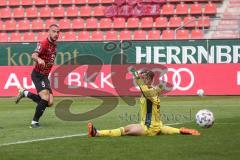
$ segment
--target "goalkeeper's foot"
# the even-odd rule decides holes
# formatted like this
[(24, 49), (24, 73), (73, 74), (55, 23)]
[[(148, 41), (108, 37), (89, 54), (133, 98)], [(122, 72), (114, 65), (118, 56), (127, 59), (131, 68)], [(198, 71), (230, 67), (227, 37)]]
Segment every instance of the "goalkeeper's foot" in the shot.
[(88, 124), (88, 137), (90, 138), (91, 137), (95, 137), (97, 133), (97, 130), (96, 129), (90, 121)]
[(183, 134), (192, 135), (196, 135), (196, 136), (200, 135), (200, 132), (194, 129), (182, 128), (180, 128), (180, 133)]
[(17, 104), (19, 103), (21, 99), (25, 97), (24, 94), (25, 89), (20, 88), (18, 92), (19, 92), (15, 101), (16, 105)]

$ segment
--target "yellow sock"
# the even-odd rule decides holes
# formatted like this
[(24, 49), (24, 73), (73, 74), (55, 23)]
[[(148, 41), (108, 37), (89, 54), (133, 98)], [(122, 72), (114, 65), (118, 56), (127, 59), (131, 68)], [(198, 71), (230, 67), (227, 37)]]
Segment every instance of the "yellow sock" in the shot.
[(179, 134), (180, 133), (180, 129), (167, 126), (163, 126), (163, 128), (162, 126), (160, 132), (164, 134), (170, 134), (168, 135), (175, 134)]
[(98, 130), (97, 132), (99, 137), (100, 136), (101, 137), (106, 136), (115, 137), (119, 136), (124, 135), (124, 128), (122, 127), (119, 128), (110, 130)]

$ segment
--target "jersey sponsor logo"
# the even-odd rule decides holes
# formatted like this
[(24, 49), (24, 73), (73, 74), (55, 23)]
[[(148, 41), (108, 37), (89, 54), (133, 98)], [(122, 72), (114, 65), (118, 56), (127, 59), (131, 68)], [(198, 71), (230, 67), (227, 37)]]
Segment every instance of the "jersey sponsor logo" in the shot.
[(46, 86), (44, 81), (41, 81), (41, 84), (43, 88)]

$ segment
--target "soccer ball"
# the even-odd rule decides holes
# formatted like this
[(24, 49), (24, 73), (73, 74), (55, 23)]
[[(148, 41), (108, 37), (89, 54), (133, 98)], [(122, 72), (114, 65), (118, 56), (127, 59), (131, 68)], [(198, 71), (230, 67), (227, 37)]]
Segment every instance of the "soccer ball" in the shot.
[(197, 89), (197, 95), (202, 97), (204, 94), (204, 90), (203, 89), (199, 89), (198, 91)]
[(207, 128), (211, 127), (214, 123), (214, 116), (212, 112), (206, 109), (202, 109), (204, 110), (199, 110), (196, 115), (196, 117), (195, 115), (197, 125), (201, 126), (199, 127)]

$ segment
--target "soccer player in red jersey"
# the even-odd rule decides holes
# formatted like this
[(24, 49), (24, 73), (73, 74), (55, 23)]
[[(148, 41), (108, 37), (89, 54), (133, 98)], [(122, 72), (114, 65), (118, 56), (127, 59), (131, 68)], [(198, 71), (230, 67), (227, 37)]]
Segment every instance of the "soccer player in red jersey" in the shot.
[(23, 97), (27, 97), (31, 99), (35, 102), (37, 103), (36, 111), (35, 112), (30, 128), (38, 128), (40, 127), (39, 120), (40, 118), (43, 114), (47, 106), (48, 107), (49, 107), (53, 105), (53, 96), (49, 81), (48, 76), (54, 63), (55, 57), (56, 57), (57, 47), (56, 42), (59, 36), (60, 30), (58, 25), (54, 24), (52, 24), (49, 28), (48, 37), (44, 40), (40, 42), (37, 44), (37, 48), (33, 51), (32, 56), (32, 58), (36, 63), (31, 75), (32, 80), (36, 88), (38, 94), (35, 94), (30, 92), (25, 89), (20, 89), (16, 101), (17, 104)]

